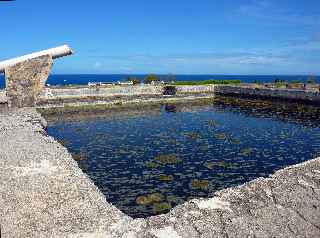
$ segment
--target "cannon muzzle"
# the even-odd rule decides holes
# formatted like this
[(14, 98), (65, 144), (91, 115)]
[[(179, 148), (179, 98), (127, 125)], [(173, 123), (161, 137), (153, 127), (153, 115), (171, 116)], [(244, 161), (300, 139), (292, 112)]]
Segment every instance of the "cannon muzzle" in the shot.
[(54, 59), (66, 56), (73, 54), (73, 52), (69, 46), (68, 45), (64, 45), (54, 48), (53, 48), (46, 50), (37, 52), (19, 57), (8, 60), (7, 60), (0, 62), (0, 73), (4, 73), (5, 69), (6, 68), (10, 67), (18, 63), (32, 59), (40, 56), (47, 55), (51, 55), (53, 59)]

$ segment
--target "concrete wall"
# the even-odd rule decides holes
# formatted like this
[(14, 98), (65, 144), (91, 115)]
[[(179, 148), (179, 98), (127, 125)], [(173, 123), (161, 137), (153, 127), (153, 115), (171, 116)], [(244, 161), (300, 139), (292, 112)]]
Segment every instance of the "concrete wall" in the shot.
[[(149, 99), (162, 97), (163, 89), (164, 86), (140, 85), (131, 86), (89, 87), (90, 86), (75, 87), (46, 88), (41, 92), (38, 105), (50, 104), (54, 104), (57, 100), (61, 103), (69, 103), (70, 100), (76, 101), (75, 100), (83, 101), (90, 100), (91, 104), (96, 101), (125, 100), (139, 99), (143, 101)], [(206, 95), (211, 96), (215, 94), (220, 95), (226, 95), (246, 97), (271, 98), (283, 100), (295, 100), (316, 103), (320, 103), (320, 94), (319, 89), (311, 89), (305, 90), (297, 89), (275, 88), (267, 88), (261, 85), (247, 84), (243, 84), (239, 85), (210, 85), (188, 86), (177, 86), (177, 97), (183, 97), (187, 95)], [(0, 91), (0, 103), (4, 103), (7, 99), (4, 91)]]
[(176, 86), (177, 91), (178, 95), (180, 92), (181, 94), (188, 93), (214, 93), (215, 89), (215, 85), (200, 85), (196, 86)]
[(162, 86), (140, 86), (121, 86), (99, 87), (89, 87), (89, 86), (70, 88), (66, 87), (56, 88), (47, 88), (41, 92), (40, 97), (47, 98), (52, 98), (59, 97), (63, 98), (79, 96), (87, 97), (88, 96), (108, 96), (112, 97), (115, 96), (119, 96), (126, 95), (124, 96), (137, 95), (162, 95)]
[(243, 85), (239, 86), (223, 85), (215, 85), (215, 94), (226, 95), (239, 96), (250, 97), (273, 98), (277, 99), (290, 100), (305, 101), (309, 102), (320, 103), (320, 95), (319, 90), (314, 89), (312, 90), (290, 89), (276, 88), (267, 88), (259, 86), (255, 87), (251, 85), (249, 86)]
[[(81, 97), (96, 96), (112, 97), (117, 96), (125, 96), (148, 95), (162, 95), (164, 86), (140, 85), (136, 85), (134, 86), (126, 86), (94, 87), (85, 86), (83, 87), (74, 87), (66, 88), (68, 87), (54, 88), (47, 88), (43, 90), (40, 96), (47, 99), (59, 97), (57, 98), (65, 98), (79, 96)], [(214, 85), (205, 85), (203, 86), (180, 86), (176, 87), (177, 89), (177, 94), (194, 93), (203, 93), (214, 92)]]

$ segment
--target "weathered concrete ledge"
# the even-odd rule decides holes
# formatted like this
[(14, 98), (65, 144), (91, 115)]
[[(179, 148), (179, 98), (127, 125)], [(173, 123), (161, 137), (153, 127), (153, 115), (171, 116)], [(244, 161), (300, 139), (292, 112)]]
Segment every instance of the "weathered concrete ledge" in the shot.
[(174, 208), (168, 214), (144, 219), (133, 219), (125, 215), (106, 201), (102, 194), (79, 168), (65, 148), (59, 144), (52, 138), (47, 136), (43, 127), (46, 123), (41, 116), (33, 109), (22, 109), (15, 111), (3, 111), (0, 116), (0, 220), (2, 237), (155, 237), (159, 238), (166, 237), (281, 237), (320, 237), (320, 158), (316, 159), (278, 171), (269, 178), (261, 178), (240, 186), (220, 191), (212, 195), (212, 199), (196, 199)]
[[(56, 107), (68, 105), (101, 104), (124, 103), (131, 101), (135, 103), (139, 102), (143, 103), (149, 100), (150, 101), (162, 100), (165, 98), (163, 94), (163, 86), (143, 85), (135, 85), (131, 86), (96, 86), (92, 87), (86, 86), (77, 86), (71, 87), (67, 86), (48, 88), (49, 87), (43, 89), (36, 101), (36, 105), (39, 107)], [(318, 88), (307, 88), (306, 90), (298, 89), (276, 88), (267, 88), (261, 85), (253, 84), (242, 84), (238, 85), (210, 85), (188, 86), (176, 86), (176, 95), (172, 98), (176, 97), (179, 101), (183, 98), (210, 96), (219, 95), (254, 98), (287, 100), (290, 101), (298, 101), (317, 104), (320, 104), (320, 93)], [(0, 91), (0, 103), (4, 103), (8, 101), (5, 90)]]
[[(139, 86), (123, 86), (101, 87), (63, 88), (47, 88), (41, 93), (38, 105), (72, 103), (77, 100), (81, 102), (99, 102), (124, 101), (136, 100), (139, 97), (141, 101), (156, 98), (161, 98), (163, 95), (163, 86), (141, 85)], [(260, 85), (250, 84), (241, 84), (239, 85), (210, 85), (188, 86), (176, 86), (176, 97), (184, 97), (202, 95), (212, 96), (216, 95), (237, 96), (253, 98), (261, 98), (276, 99), (294, 101), (299, 101), (320, 104), (320, 94), (319, 89), (314, 89), (312, 88), (304, 90), (300, 89), (272, 88), (266, 88)]]
[(56, 142), (51, 137), (47, 137), (44, 129), (45, 121), (34, 109), (23, 109), (16, 111), (3, 111), (0, 116), (0, 220), (2, 237), (79, 237), (83, 234), (90, 234), (92, 238), (108, 234), (117, 237), (119, 227), (126, 226), (132, 220), (113, 206), (107, 203), (103, 195), (79, 168), (66, 149)]
[(220, 95), (243, 97), (254, 98), (261, 98), (274, 99), (294, 101), (299, 101), (318, 104), (320, 103), (320, 94), (319, 89), (312, 89), (312, 88), (304, 90), (300, 89), (273, 88), (267, 88), (260, 85), (248, 84), (244, 84), (240, 85), (215, 85), (215, 94)]

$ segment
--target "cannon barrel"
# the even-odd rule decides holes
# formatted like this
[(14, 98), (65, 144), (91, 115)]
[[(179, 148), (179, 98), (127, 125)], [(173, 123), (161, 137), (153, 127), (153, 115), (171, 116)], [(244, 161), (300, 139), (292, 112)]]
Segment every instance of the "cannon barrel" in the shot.
[(73, 54), (73, 52), (69, 46), (68, 45), (65, 45), (54, 48), (53, 48), (46, 50), (37, 52), (19, 57), (7, 60), (0, 62), (0, 73), (4, 73), (5, 69), (6, 68), (14, 65), (21, 62), (31, 59), (41, 56), (46, 55), (51, 55), (53, 59), (54, 59), (66, 56)]

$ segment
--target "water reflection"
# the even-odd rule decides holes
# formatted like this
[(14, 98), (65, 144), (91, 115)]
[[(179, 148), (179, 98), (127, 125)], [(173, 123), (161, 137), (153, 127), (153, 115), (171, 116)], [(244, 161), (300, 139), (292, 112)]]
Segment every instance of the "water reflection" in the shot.
[(126, 110), (111, 110), (103, 113), (79, 114), (62, 114), (47, 118), (49, 122), (48, 133), (56, 138), (67, 147), (79, 164), (106, 196), (107, 200), (132, 217), (144, 217), (167, 212), (170, 208), (196, 197), (207, 197), (217, 190), (240, 184), (261, 176), (266, 176), (278, 169), (316, 157), (320, 151), (320, 114), (319, 107), (313, 106), (265, 101), (218, 97), (212, 101), (204, 103), (171, 105), (168, 111), (168, 105)]

